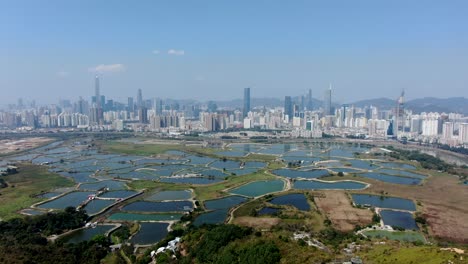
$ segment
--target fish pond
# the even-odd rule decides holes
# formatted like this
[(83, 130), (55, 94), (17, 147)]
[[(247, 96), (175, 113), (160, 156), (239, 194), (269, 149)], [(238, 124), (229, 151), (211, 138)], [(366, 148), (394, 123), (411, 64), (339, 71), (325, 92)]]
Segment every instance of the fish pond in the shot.
[(352, 194), (352, 198), (355, 203), (359, 205), (365, 206), (369, 206), (382, 208), (395, 209), (412, 211), (416, 211), (416, 207), (413, 201), (406, 199), (394, 197), (388, 197), (376, 195), (364, 194)]
[(45, 203), (41, 204), (37, 206), (38, 208), (53, 209), (64, 209), (69, 206), (76, 207), (88, 199), (88, 196), (94, 194), (94, 192), (72, 192), (65, 195)]
[(319, 170), (321, 169), (316, 170), (312, 170), (302, 171), (291, 169), (278, 169), (271, 172), (275, 173), (274, 174), (285, 177), (292, 178), (317, 178), (329, 175), (329, 172), (326, 170)]
[(409, 230), (417, 230), (418, 228), (414, 218), (412, 214), (407, 212), (396, 211), (388, 210), (381, 210), (380, 214), (385, 225), (394, 226), (402, 228)]
[(85, 241), (91, 240), (94, 237), (98, 235), (103, 235), (105, 234), (115, 227), (114, 225), (97, 225), (96, 227), (92, 228), (85, 228), (77, 230), (68, 235), (62, 238), (65, 243), (79, 243)]
[(156, 201), (175, 200), (187, 200), (191, 198), (192, 194), (190, 190), (182, 190), (180, 191), (161, 191), (154, 194), (146, 198), (145, 199), (145, 200), (152, 201)]
[(108, 220), (115, 221), (173, 221), (180, 220), (183, 214), (147, 214), (127, 213), (113, 213), (108, 219)]
[(168, 233), (168, 229), (169, 223), (159, 223), (145, 222), (141, 222), (140, 225), (140, 229), (135, 235), (131, 237), (130, 242), (139, 245), (148, 245), (156, 243), (160, 241), (165, 238)]
[(345, 189), (349, 190), (356, 189), (364, 189), (367, 185), (359, 182), (349, 181), (326, 182), (322, 181), (310, 180), (307, 181), (305, 180), (294, 181), (294, 189), (309, 190), (330, 189)]
[(260, 181), (252, 182), (247, 184), (231, 190), (230, 192), (234, 194), (242, 195), (243, 196), (254, 197), (261, 196), (270, 193), (282, 191), (284, 189), (285, 185), (284, 181), (280, 180), (271, 180), (269, 181)]
[(191, 211), (193, 208), (193, 203), (189, 201), (183, 201), (161, 202), (137, 201), (127, 205), (122, 208), (123, 211), (136, 212), (176, 212)]
[(310, 206), (304, 194), (287, 194), (289, 195), (285, 195), (274, 198), (268, 202), (275, 205), (289, 205), (299, 209), (297, 210), (308, 211), (310, 210)]

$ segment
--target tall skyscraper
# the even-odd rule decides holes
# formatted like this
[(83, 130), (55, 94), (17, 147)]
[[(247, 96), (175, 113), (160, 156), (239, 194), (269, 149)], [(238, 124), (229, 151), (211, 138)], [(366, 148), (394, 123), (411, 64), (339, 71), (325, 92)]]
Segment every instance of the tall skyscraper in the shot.
[(404, 94), (405, 94), (404, 90), (403, 90), (400, 96), (397, 100), (396, 102), (396, 106), (394, 116), (394, 124), (393, 128), (394, 130), (393, 134), (394, 136), (398, 137), (399, 131), (404, 131), (404, 119), (405, 121), (404, 112)]
[(140, 108), (143, 106), (143, 102), (142, 91), (141, 89), (138, 89), (137, 100), (137, 107)]
[(293, 117), (293, 108), (291, 96), (285, 96), (284, 109), (285, 116), (286, 115), (288, 115), (290, 121)]
[(100, 94), (100, 85), (99, 76), (96, 75), (95, 78), (95, 102), (96, 108), (100, 108), (101, 107), (100, 102), (101, 104), (100, 97), (101, 99)]
[(244, 118), (247, 117), (248, 113), (251, 109), (250, 94), (250, 88), (244, 88), (244, 97), (243, 104), (243, 116)]
[(324, 96), (324, 103), (323, 112), (324, 116), (332, 115), (332, 111), (331, 107), (332, 105), (331, 101), (332, 93), (332, 86), (330, 83), (329, 89), (326, 90)]

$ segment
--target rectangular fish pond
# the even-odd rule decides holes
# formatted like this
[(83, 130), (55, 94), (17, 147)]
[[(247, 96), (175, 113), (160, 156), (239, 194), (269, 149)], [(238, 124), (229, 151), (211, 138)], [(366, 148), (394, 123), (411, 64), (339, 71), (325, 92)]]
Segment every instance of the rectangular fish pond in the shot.
[(127, 213), (113, 213), (108, 219), (108, 220), (115, 221), (176, 221), (180, 220), (183, 214), (176, 214), (178, 213), (170, 214), (165, 213), (161, 214), (149, 214)]
[(349, 190), (356, 189), (362, 189), (366, 188), (366, 184), (358, 182), (352, 181), (346, 181), (328, 182), (312, 180), (300, 180), (294, 182), (294, 189), (307, 190), (331, 189), (345, 189)]
[(402, 228), (409, 230), (416, 230), (419, 228), (418, 227), (412, 214), (407, 212), (396, 211), (388, 210), (381, 210), (380, 214), (385, 225), (394, 226)]
[(310, 210), (310, 206), (304, 194), (289, 194), (285, 195), (274, 198), (268, 202), (275, 205), (289, 205), (299, 209), (297, 210), (308, 211)]
[(413, 201), (406, 199), (394, 197), (388, 197), (376, 195), (364, 194), (352, 194), (352, 198), (355, 203), (359, 205), (366, 206), (366, 205), (374, 207), (394, 209), (413, 211), (415, 211), (416, 207)]
[(110, 231), (111, 229), (115, 228), (115, 225), (97, 225), (96, 227), (92, 228), (92, 227), (80, 229), (75, 231), (68, 235), (62, 238), (62, 240), (66, 243), (79, 243), (85, 241), (91, 240), (94, 237), (98, 235), (103, 235)]
[(240, 195), (244, 196), (253, 197), (261, 196), (269, 193), (278, 192), (283, 190), (285, 186), (285, 182), (282, 180), (271, 180), (267, 181), (258, 181), (249, 183), (234, 189), (230, 190), (231, 193)]
[(154, 244), (160, 241), (165, 238), (168, 233), (168, 229), (169, 223), (156, 223), (144, 222), (140, 224), (140, 229), (135, 235), (131, 237), (130, 242), (139, 245), (149, 245)]
[(122, 209), (123, 211), (136, 212), (176, 212), (191, 211), (193, 208), (193, 203), (189, 201), (182, 201), (160, 202), (138, 201), (126, 205)]

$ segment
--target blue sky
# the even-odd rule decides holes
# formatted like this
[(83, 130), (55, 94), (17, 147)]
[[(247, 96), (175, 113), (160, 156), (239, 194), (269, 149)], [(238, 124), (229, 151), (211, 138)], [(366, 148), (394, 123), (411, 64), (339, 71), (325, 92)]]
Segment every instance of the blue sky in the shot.
[(101, 92), (108, 96), (124, 102), (128, 96), (136, 96), (137, 89), (142, 89), (144, 97), (211, 99), (222, 100), (242, 97), (243, 87), (252, 87), (252, 97), (279, 97), (303, 94), (310, 88), (316, 98), (321, 98), (329, 83), (333, 83), (335, 100), (345, 102), (378, 97), (396, 98), (403, 88), (409, 98), (468, 96), (468, 1), (274, 1), (86, 1), (32, 1), (0, 1), (0, 90), (2, 97), (0, 104), (15, 102), (18, 97), (46, 103), (55, 102), (59, 99), (89, 98), (93, 93), (93, 77), (97, 72), (101, 77)]

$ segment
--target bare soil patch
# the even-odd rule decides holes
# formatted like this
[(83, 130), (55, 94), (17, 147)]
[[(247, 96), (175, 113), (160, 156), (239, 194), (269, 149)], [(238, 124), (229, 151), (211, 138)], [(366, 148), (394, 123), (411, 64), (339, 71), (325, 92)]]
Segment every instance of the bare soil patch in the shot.
[(240, 217), (236, 217), (233, 221), (233, 223), (239, 225), (246, 226), (258, 229), (270, 229), (274, 226), (280, 223), (280, 219), (278, 218), (261, 218), (255, 217), (244, 216)]
[(316, 196), (315, 195), (314, 200), (318, 207), (320, 211), (322, 211), (332, 223), (333, 227), (338, 230), (345, 232), (352, 231), (356, 225), (364, 226), (372, 222), (372, 214), (371, 210), (354, 208), (352, 205), (350, 200), (344, 191), (326, 191), (324, 195)]
[(0, 154), (6, 154), (14, 152), (19, 151), (25, 150), (37, 147), (48, 142), (53, 141), (49, 138), (39, 137), (31, 137), (33, 138), (13, 139), (8, 139), (0, 140)]

